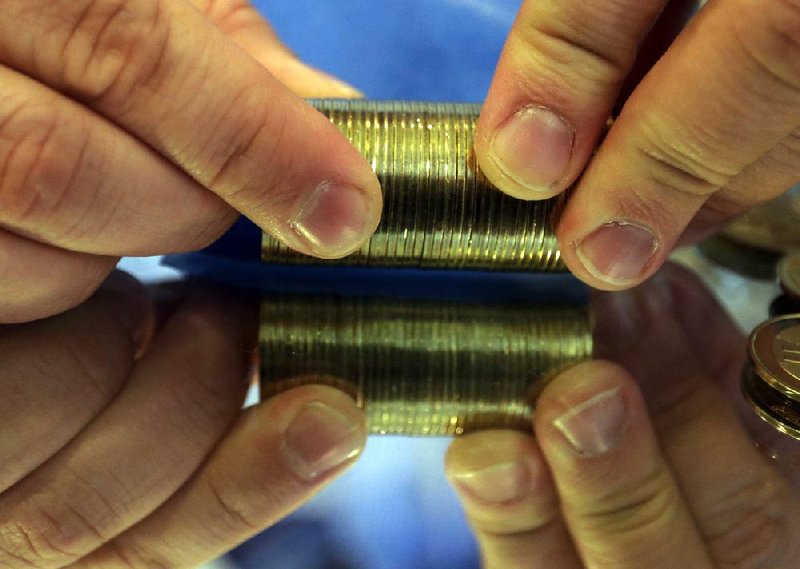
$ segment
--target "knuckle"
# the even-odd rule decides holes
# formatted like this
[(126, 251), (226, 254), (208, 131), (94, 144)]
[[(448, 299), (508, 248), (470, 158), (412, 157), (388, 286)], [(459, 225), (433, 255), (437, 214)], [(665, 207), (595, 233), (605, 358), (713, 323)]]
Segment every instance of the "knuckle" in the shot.
[[(71, 476), (75, 482), (68, 494), (60, 495), (52, 490), (45, 490), (35, 493), (32, 498), (5, 512), (0, 522), (0, 550), (13, 553), (15, 557), (35, 567), (60, 567), (73, 562), (107, 541), (106, 528), (122, 528), (122, 518), (102, 489), (95, 487), (91, 481), (72, 471)], [(63, 473), (70, 472), (66, 468)]]
[(59, 113), (40, 105), (22, 104), (2, 118), (0, 124), (0, 217), (10, 225), (38, 226), (64, 203), (73, 186), (74, 179), (80, 167), (88, 142), (84, 129), (79, 125), (67, 126), (68, 122)]
[[(626, 31), (637, 26), (628, 20), (632, 17), (638, 17), (638, 11), (624, 9), (625, 2), (611, 2), (603, 5), (602, 9), (596, 9), (587, 4), (575, 4), (573, 8), (567, 5), (560, 8), (560, 17), (545, 17), (533, 18), (516, 27), (512, 36), (521, 42), (521, 53), (535, 56), (537, 64), (547, 66), (557, 76), (575, 76), (583, 83), (596, 83), (602, 85), (615, 85), (624, 79), (634, 62), (638, 38)], [(592, 21), (595, 25), (587, 26), (586, 21)]]
[(676, 506), (679, 502), (676, 489), (663, 465), (659, 465), (651, 473), (639, 480), (623, 485), (593, 499), (582, 506), (579, 522), (582, 526), (596, 534), (635, 537), (642, 534), (655, 535), (669, 527), (673, 522), (678, 511)]
[[(252, 214), (269, 214), (272, 209), (286, 207), (297, 198), (285, 190), (282, 180), (294, 171), (293, 157), (282, 148), (291, 127), (284, 113), (268, 111), (270, 107), (263, 99), (263, 94), (255, 84), (245, 88), (232, 99), (226, 119), (221, 122), (227, 126), (215, 135), (214, 161), (217, 165), (212, 167), (212, 175), (206, 180), (201, 180), (206, 186), (232, 204), (247, 204), (251, 209)], [(265, 168), (263, 156), (270, 157)]]
[(227, 33), (231, 33), (243, 27), (250, 26), (259, 21), (260, 17), (257, 12), (247, 0), (192, 0), (195, 5), (205, 17)]
[(746, 60), (762, 80), (759, 92), (765, 96), (778, 97), (777, 93), (787, 92), (795, 98), (800, 92), (800, 2), (796, 0), (775, 0), (767, 3), (752, 3), (746, 7), (758, 11), (750, 17), (742, 17), (734, 21), (733, 31)]
[(789, 74), (785, 79), (796, 91), (800, 90), (800, 38), (800, 0), (775, 0), (765, 5), (767, 21), (767, 31), (775, 41), (774, 48), (774, 53), (769, 53), (767, 55), (775, 56), (776, 61), (787, 64)]
[(76, 520), (68, 520), (61, 516), (55, 516), (42, 510), (24, 515), (5, 523), (0, 523), (0, 551), (4, 551), (15, 559), (22, 567), (27, 566), (42, 568), (59, 567), (79, 558), (85, 528), (80, 528), (73, 523)]
[(706, 198), (725, 185), (741, 172), (741, 167), (732, 163), (725, 163), (724, 154), (717, 148), (720, 137), (705, 130), (699, 125), (689, 132), (677, 132), (674, 126), (669, 128), (665, 127), (666, 121), (645, 120), (640, 123), (640, 142), (633, 147), (641, 159), (646, 173), (658, 187), (670, 192), (688, 196)]
[(762, 479), (754, 479), (748, 484), (737, 487), (731, 495), (725, 496), (720, 501), (727, 505), (717, 515), (722, 521), (715, 524), (721, 529), (714, 534), (706, 536), (708, 547), (713, 558), (721, 569), (748, 569), (773, 567), (786, 537), (788, 510), (792, 501), (788, 495), (788, 488), (782, 482), (770, 483)]
[(208, 489), (219, 511), (219, 515), (214, 517), (215, 523), (226, 526), (235, 534), (240, 534), (244, 532), (250, 533), (262, 530), (261, 525), (250, 519), (250, 515), (248, 509), (241, 503), (241, 499), (231, 490), (229, 483), (217, 483), (210, 479), (207, 484)]
[(122, 0), (87, 0), (86, 5), (65, 35), (62, 43), (59, 66), (63, 69), (65, 86), (82, 98), (115, 106), (117, 111), (124, 111), (124, 105), (138, 90), (155, 91), (168, 75), (166, 54), (171, 32), (171, 24), (165, 4), (157, 0), (144, 0), (133, 2)]

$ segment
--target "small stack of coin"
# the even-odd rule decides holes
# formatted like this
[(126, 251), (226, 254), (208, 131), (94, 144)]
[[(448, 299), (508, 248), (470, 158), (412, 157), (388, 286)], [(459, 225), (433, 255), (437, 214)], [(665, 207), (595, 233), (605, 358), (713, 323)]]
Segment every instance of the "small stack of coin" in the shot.
[(776, 429), (800, 440), (800, 314), (774, 318), (758, 326), (751, 334), (748, 345), (748, 362), (743, 373), (742, 388), (757, 414)]
[(266, 233), (262, 242), (262, 261), (270, 263), (324, 264), (469, 269), (550, 271), (563, 270), (554, 230), (557, 216), (563, 204), (563, 197), (540, 201), (524, 201), (509, 197), (490, 184), (478, 168), (472, 143), (480, 106), (469, 104), (348, 100), (317, 100), (310, 102), (331, 120), (365, 157), (378, 176), (383, 190), (384, 204), (380, 225), (372, 238), (358, 251), (339, 261), (324, 261), (297, 254)]
[(351, 394), (365, 412), (370, 434), (436, 435), (456, 435), (478, 429), (509, 428), (530, 431), (533, 403), (544, 385), (554, 374), (591, 356), (592, 338), (586, 307), (546, 305), (481, 305), (455, 302), (295, 296), (266, 298), (262, 301), (260, 338), (262, 395), (266, 396), (308, 383), (333, 385)]

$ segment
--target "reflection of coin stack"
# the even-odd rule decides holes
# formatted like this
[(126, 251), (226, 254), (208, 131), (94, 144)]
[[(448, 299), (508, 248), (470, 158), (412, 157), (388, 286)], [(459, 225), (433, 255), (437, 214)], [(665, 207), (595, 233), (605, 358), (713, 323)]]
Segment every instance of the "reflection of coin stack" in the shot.
[(348, 138), (366, 158), (380, 179), (384, 197), (384, 209), (381, 222), (375, 234), (363, 248), (341, 261), (322, 261), (294, 253), (267, 234), (261, 246), (264, 262), (426, 267), (437, 268), (477, 268), (497, 270), (553, 270), (562, 268), (551, 218), (559, 209), (562, 200), (524, 201), (509, 197), (490, 185), (478, 168), (473, 150), (473, 137), (479, 109), (478, 105), (433, 103), (319, 100), (314, 103)]
[(366, 412), (369, 431), (376, 434), (451, 435), (482, 428), (512, 428), (530, 431), (532, 404), (537, 393), (556, 372), (591, 356), (591, 332), (585, 308), (573, 306), (533, 305), (481, 305), (407, 300), (276, 297), (262, 301), (261, 326), (261, 365), (262, 393), (268, 395), (305, 383), (322, 383), (339, 387), (352, 394)]
[(780, 431), (800, 439), (800, 314), (775, 318), (757, 327), (750, 336), (748, 347), (749, 360), (744, 372), (742, 382), (743, 391), (759, 416)]

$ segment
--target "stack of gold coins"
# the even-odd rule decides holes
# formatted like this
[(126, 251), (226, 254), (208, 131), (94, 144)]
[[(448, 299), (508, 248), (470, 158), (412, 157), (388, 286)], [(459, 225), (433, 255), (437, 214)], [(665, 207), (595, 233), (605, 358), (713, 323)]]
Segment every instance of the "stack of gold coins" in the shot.
[(748, 362), (744, 371), (742, 381), (742, 389), (758, 415), (779, 431), (800, 439), (800, 315), (790, 315), (772, 319), (757, 327), (750, 336), (748, 347)]
[(592, 339), (586, 306), (526, 305), (483, 305), (450, 302), (369, 298), (315, 297), (269, 297), (262, 301), (260, 338), (262, 395), (267, 396), (300, 385), (311, 383), (333, 385), (351, 394), (365, 412), (370, 434), (436, 435), (456, 435), (478, 429), (509, 428), (530, 431), (533, 403), (546, 382), (560, 370), (591, 357)]
[(262, 243), (262, 260), (271, 263), (300, 263), (439, 268), (552, 271), (563, 269), (554, 233), (555, 219), (563, 205), (563, 197), (542, 201), (523, 201), (505, 195), (489, 183), (478, 168), (472, 143), (480, 106), (467, 104), (404, 102), (382, 102), (359, 100), (318, 100), (311, 103), (329, 118), (367, 159), (380, 180), (384, 198), (382, 219), (374, 236), (358, 251), (339, 261), (323, 261), (295, 253), (265, 233)]

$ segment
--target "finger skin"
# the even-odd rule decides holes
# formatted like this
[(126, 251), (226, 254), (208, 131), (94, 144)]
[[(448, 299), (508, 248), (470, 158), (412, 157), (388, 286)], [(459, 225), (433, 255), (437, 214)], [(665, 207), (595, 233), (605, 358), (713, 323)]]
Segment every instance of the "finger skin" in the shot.
[(28, 474), (63, 447), (113, 399), (127, 378), (134, 355), (151, 324), (152, 316), (144, 288), (132, 278), (122, 273), (114, 273), (92, 297), (76, 308), (59, 316), (24, 325), (0, 327), (0, 462), (0, 494)]
[(64, 250), (31, 240), (0, 228), (0, 323), (14, 323), (27, 322), (60, 313), (78, 305), (89, 297), (112, 271), (118, 261), (117, 257), (98, 256)]
[(191, 477), (240, 410), (248, 386), (247, 375), (253, 348), (256, 312), (222, 297), (199, 293), (182, 306), (164, 326), (145, 355), (137, 363), (128, 382), (111, 404), (65, 447), (34, 472), (0, 496), (0, 566), (62, 567), (88, 554), (155, 510)]
[(102, 255), (148, 255), (192, 250), (206, 245), (223, 233), (235, 218), (234, 210), (141, 142), (86, 108), (19, 73), (0, 66), (0, 81), (3, 85), (3, 96), (0, 100), (0, 225), (31, 238), (66, 249)]
[(597, 569), (659, 568), (690, 567), (700, 569), (713, 567), (671, 471), (661, 454), (641, 396), (634, 381), (625, 370), (609, 362), (595, 361), (576, 366), (556, 378), (543, 392), (538, 402), (534, 419), (535, 431), (559, 492), (564, 518), (585, 565)]
[[(212, 559), (284, 517), (303, 503), (352, 463), (365, 444), (366, 432), (364, 416), (347, 394), (324, 386), (303, 386), (279, 395), (260, 405), (246, 410), (197, 475), (157, 512), (121, 536), (77, 564), (78, 568), (142, 567), (192, 567)], [(312, 454), (324, 462), (326, 468), (311, 475), (296, 463), (296, 457), (285, 449), (298, 420), (309, 408), (318, 411), (321, 404), (333, 412), (337, 426), (332, 431), (329, 422), (323, 420), (313, 427), (315, 440)]]
[(448, 450), (445, 463), (445, 470), (464, 507), (468, 519), (475, 532), (482, 555), (484, 569), (546, 568), (577, 569), (583, 567), (575, 551), (561, 518), (558, 498), (546, 464), (534, 439), (526, 434), (510, 431), (486, 431), (468, 435), (455, 440)]
[[(800, 12), (792, 2), (737, 1), (708, 3), (633, 93), (566, 206), (557, 231), (566, 265), (578, 276), (592, 286), (610, 291), (630, 287), (651, 276), (658, 269), (690, 221), (710, 197), (790, 135), (800, 123), (800, 52), (796, 39), (800, 25)], [(769, 197), (758, 191), (747, 203), (755, 203)]]
[[(523, 4), (503, 50), (491, 88), (483, 107), (476, 135), (476, 152), (481, 168), (490, 180), (504, 191), (522, 199), (541, 199), (553, 196), (572, 184), (586, 163), (609, 116), (623, 81), (633, 65), (640, 43), (657, 18), (667, 0), (631, 0), (612, 2), (600, 0), (528, 0)], [(550, 117), (542, 113), (544, 109), (552, 113)], [(522, 124), (517, 130), (509, 125)]]
[[(597, 293), (594, 302), (610, 305), (596, 315), (598, 320), (608, 320), (599, 331), (619, 336), (613, 341), (614, 349), (602, 348), (605, 356), (613, 358), (635, 372), (645, 394), (663, 454), (675, 474), (689, 510), (716, 566), (788, 568), (796, 564), (797, 548), (794, 536), (798, 530), (798, 497), (786, 481), (763, 457), (737, 417), (732, 403), (742, 399), (739, 386), (745, 351), (744, 338), (705, 287), (688, 270), (667, 266), (645, 285), (620, 293)], [(626, 314), (635, 311), (643, 315), (638, 323), (628, 329), (608, 325), (623, 318), (621, 302), (611, 306), (608, 300), (622, 295), (630, 300)]]
[[(340, 257), (356, 249), (372, 234), (379, 220), (382, 201), (378, 181), (366, 161), (327, 119), (293, 94), (184, 0), (90, 0), (50, 2), (5, 0), (6, 14), (0, 21), (0, 60), (85, 104), (144, 141), (221, 198), (298, 251), (324, 257)], [(20, 22), (26, 22), (26, 33), (8, 35)]]

